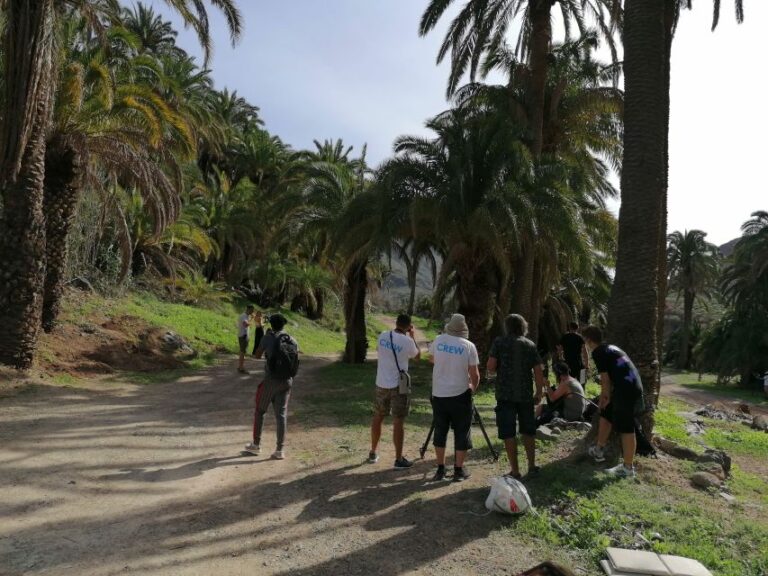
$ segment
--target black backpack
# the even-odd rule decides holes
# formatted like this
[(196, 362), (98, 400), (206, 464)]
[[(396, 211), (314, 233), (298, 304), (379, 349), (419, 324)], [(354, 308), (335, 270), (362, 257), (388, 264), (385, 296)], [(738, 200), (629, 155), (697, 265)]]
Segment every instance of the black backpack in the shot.
[(287, 333), (282, 333), (275, 334), (275, 342), (267, 361), (270, 377), (279, 380), (286, 380), (292, 378), (297, 374), (299, 366), (298, 345)]

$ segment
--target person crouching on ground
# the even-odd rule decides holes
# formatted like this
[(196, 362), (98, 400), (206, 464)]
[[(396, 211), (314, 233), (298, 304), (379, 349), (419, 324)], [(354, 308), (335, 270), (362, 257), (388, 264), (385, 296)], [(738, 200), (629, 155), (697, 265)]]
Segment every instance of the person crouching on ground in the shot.
[(238, 333), (239, 355), (238, 372), (242, 373), (246, 373), (244, 365), (244, 361), (249, 342), (249, 328), (251, 323), (251, 319), (254, 312), (254, 308), (252, 305), (248, 305), (245, 312), (238, 317)]
[(557, 413), (567, 421), (581, 421), (586, 407), (586, 400), (584, 390), (579, 381), (572, 376), (569, 365), (564, 362), (554, 362), (553, 371), (557, 379), (558, 385), (555, 389), (546, 393), (547, 405), (540, 404), (536, 407), (537, 425), (550, 423)]
[(433, 370), (431, 403), (433, 408), (434, 444), (438, 466), (433, 481), (441, 481), (446, 477), (445, 469), (446, 447), (449, 429), (453, 427), (455, 454), (453, 480), (459, 482), (469, 478), (470, 474), (463, 465), (468, 450), (472, 448), (471, 427), (473, 416), (472, 396), (477, 390), (480, 381), (478, 352), (474, 344), (468, 340), (468, 328), (464, 315), (454, 314), (446, 326), (443, 334), (437, 337), (430, 347), (430, 359), (434, 366)]
[[(535, 463), (535, 438), (536, 430), (535, 405), (541, 400), (546, 384), (543, 374), (543, 364), (535, 344), (525, 337), (529, 328), (524, 318), (513, 313), (505, 319), (506, 336), (496, 338), (491, 347), (487, 367), (489, 373), (497, 373), (496, 386), (496, 416), (499, 439), (503, 440), (511, 467), (510, 476), (516, 479), (521, 479), (518, 462), (517, 433), (519, 424), (519, 431), (522, 436), (528, 463), (528, 475), (535, 475), (539, 470)], [(533, 389), (535, 375), (537, 389), (535, 395)]]
[[(287, 412), (293, 381), (288, 364), (295, 363), (298, 367), (298, 342), (283, 330), (288, 321), (282, 314), (274, 314), (268, 319), (272, 328), (262, 339), (255, 355), (258, 359), (266, 356), (264, 380), (258, 386), (255, 399), (255, 407), (252, 442), (246, 445), (245, 451), (255, 455), (259, 454), (265, 414), (271, 404), (273, 408), (276, 420), (276, 451), (271, 455), (273, 459), (281, 460), (285, 458), (284, 446), (287, 429)], [(291, 371), (295, 374), (295, 368)]]
[(375, 397), (374, 414), (371, 425), (371, 448), (368, 459), (368, 463), (375, 463), (379, 461), (378, 446), (382, 432), (382, 425), (385, 418), (391, 414), (393, 418), (393, 442), (395, 447), (396, 457), (394, 464), (394, 469), (408, 469), (414, 464), (403, 456), (404, 434), (404, 422), (409, 412), (410, 396), (406, 394), (401, 394), (399, 388), (400, 372), (408, 372), (410, 359), (419, 359), (420, 350), (415, 340), (414, 330), (410, 316), (404, 314), (397, 317), (395, 330), (382, 332), (378, 338), (377, 354), (378, 358)]
[(611, 432), (615, 428), (621, 437), (623, 462), (605, 472), (622, 477), (635, 477), (634, 456), (636, 451), (635, 416), (644, 410), (644, 403), (642, 383), (638, 370), (628, 356), (620, 349), (603, 341), (602, 331), (593, 325), (583, 331), (583, 336), (600, 376), (601, 393), (599, 403), (601, 417), (599, 423), (597, 443), (588, 449), (588, 453), (597, 463), (605, 461), (604, 449), (608, 442)]

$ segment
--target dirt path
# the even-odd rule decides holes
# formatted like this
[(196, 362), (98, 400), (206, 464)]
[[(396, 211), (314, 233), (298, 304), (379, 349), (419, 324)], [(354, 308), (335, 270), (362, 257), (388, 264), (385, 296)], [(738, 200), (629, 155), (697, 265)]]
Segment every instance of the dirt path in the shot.
[[(290, 575), (513, 574), (548, 555), (500, 528), (515, 521), (494, 516), (481, 516), (489, 473), (478, 466), (474, 478), (462, 485), (424, 483), (432, 463), (420, 463), (405, 474), (388, 469), (392, 456), (385, 445), (380, 465), (361, 465), (368, 447), (351, 444), (344, 428), (289, 423), (288, 459), (280, 462), (239, 454), (248, 439), (256, 376), (235, 376), (231, 365), (216, 367), (174, 383), (148, 386), (98, 381), (77, 389), (42, 385), (0, 403), (0, 575), (54, 574), (58, 576), (229, 574)], [(292, 411), (305, 402), (316, 370), (329, 360), (306, 360), (292, 400)], [(273, 421), (268, 417), (264, 443), (267, 454), (272, 446)]]
[[(418, 327), (414, 327), (414, 333), (417, 344), (421, 347), (423, 351), (426, 351), (427, 347), (428, 340), (425, 334)], [(385, 315), (380, 315), (376, 318), (389, 329), (392, 330), (395, 328), (395, 318)]]
[(750, 394), (746, 391), (742, 399), (729, 398), (719, 395), (676, 384), (673, 378), (667, 377), (662, 377), (661, 384), (661, 394), (674, 396), (683, 401), (694, 406), (702, 406), (707, 404), (716, 403), (724, 404), (734, 410), (738, 410), (740, 405), (744, 404), (748, 405), (750, 409), (750, 413), (756, 415), (761, 414), (768, 415), (768, 406), (756, 404), (754, 400), (750, 398)]

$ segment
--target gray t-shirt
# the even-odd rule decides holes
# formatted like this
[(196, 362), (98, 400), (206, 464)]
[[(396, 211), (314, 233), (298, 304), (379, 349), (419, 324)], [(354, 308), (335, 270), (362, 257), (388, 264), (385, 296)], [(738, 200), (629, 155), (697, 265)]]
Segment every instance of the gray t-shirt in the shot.
[(581, 384), (576, 379), (571, 378), (568, 383), (571, 392), (564, 398), (564, 418), (568, 421), (577, 421), (582, 419), (586, 406), (585, 392)]
[[(276, 333), (270, 330), (265, 334), (260, 343), (259, 347), (264, 350), (264, 355), (267, 361), (264, 363), (265, 373), (265, 378), (270, 380), (271, 376), (269, 370), (269, 359), (277, 342), (277, 337), (286, 332), (282, 331)], [(289, 336), (296, 345), (298, 350), (298, 344), (294, 338)], [(294, 379), (290, 378), (286, 381), (290, 384)]]
[(524, 403), (533, 403), (534, 385), (533, 371), (534, 367), (543, 364), (535, 345), (533, 342), (523, 337), (498, 337), (493, 343), (489, 355), (498, 360), (496, 388), (496, 401), (508, 401)]

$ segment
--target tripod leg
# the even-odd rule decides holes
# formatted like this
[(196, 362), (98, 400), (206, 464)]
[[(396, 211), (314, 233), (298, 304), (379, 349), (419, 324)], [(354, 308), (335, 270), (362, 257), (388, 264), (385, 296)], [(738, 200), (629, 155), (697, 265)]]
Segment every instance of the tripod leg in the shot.
[(487, 444), (490, 451), (493, 457), (494, 461), (499, 461), (499, 454), (495, 449), (489, 437), (485, 428), (480, 414), (473, 402), (473, 408), (475, 420), (479, 425)]
[(428, 435), (423, 445), (420, 450), (420, 455), (423, 460), (429, 445), (431, 439), (434, 432), (435, 426), (434, 421), (433, 421), (430, 428)]

